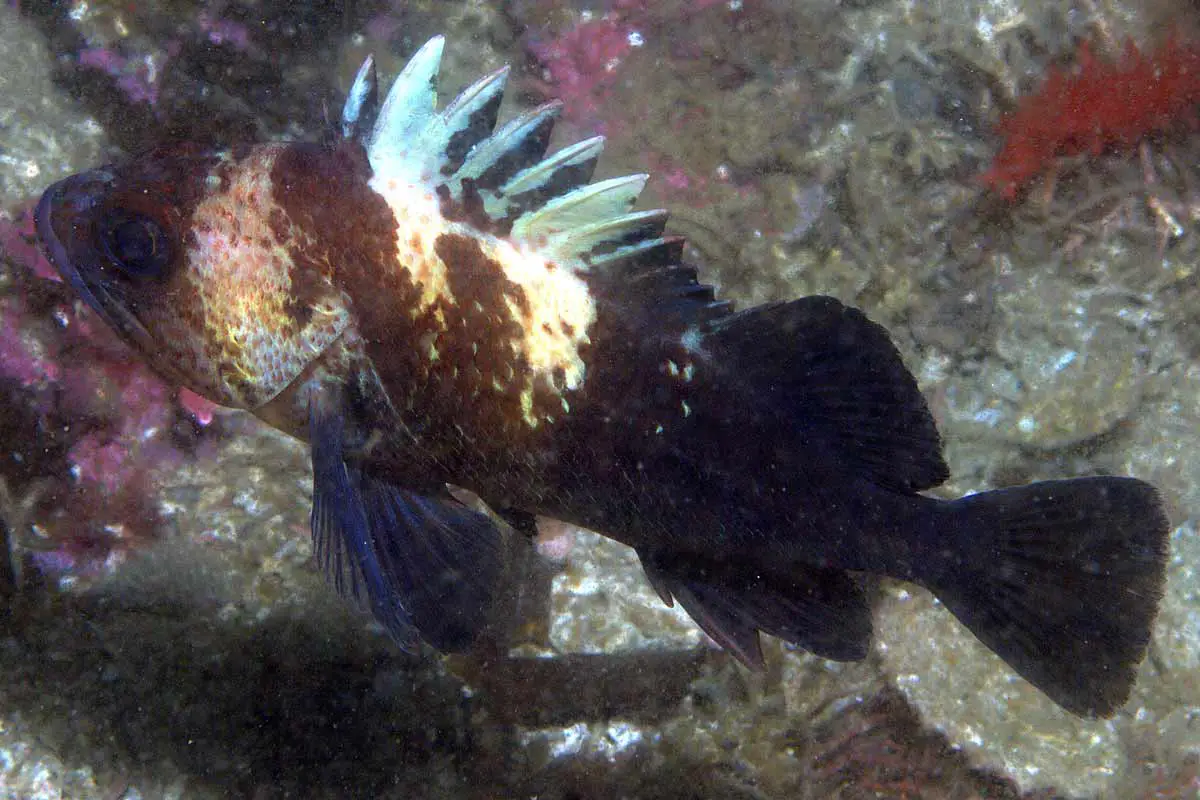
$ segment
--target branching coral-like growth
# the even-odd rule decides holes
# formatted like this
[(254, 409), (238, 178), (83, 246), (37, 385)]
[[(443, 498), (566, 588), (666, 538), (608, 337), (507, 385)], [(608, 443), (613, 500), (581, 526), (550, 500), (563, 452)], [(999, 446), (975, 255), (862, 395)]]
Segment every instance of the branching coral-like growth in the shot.
[(1038, 91), (1022, 99), (1017, 108), (1000, 122), (997, 129), (1005, 141), (991, 168), (980, 177), (984, 184), (1012, 200), (1031, 180), (1051, 167), (1056, 156), (1088, 154), (1097, 155), (1107, 149), (1131, 150), (1150, 135), (1166, 132), (1180, 123), (1197, 125), (1196, 106), (1200, 99), (1200, 47), (1172, 38), (1152, 54), (1143, 53), (1129, 40), (1120, 59), (1113, 63), (1096, 57), (1087, 43), (1081, 44), (1073, 70), (1052, 69)]

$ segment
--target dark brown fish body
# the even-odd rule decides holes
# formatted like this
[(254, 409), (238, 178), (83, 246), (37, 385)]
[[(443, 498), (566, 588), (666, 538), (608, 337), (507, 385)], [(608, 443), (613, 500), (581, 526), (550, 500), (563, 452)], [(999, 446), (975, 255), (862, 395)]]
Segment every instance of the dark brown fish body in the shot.
[[(577, 352), (585, 379), (573, 389), (551, 380), (532, 384), (531, 400), (523, 397), (531, 370), (515, 341), (527, 335), (529, 299), (474, 235), (442, 233), (431, 246), (445, 266), (447, 293), (425, 308), (409, 271), (391, 268), (400, 258), (391, 232), (405, 226), (371, 188), (354, 155), (309, 145), (291, 145), (282, 152), (271, 183), (289, 221), (301, 230), (322, 231), (318, 254), (311, 243), (293, 255), (332, 264), (331, 280), (351, 298), (353, 332), (317, 362), (345, 383), (348, 437), (372, 472), (405, 487), (432, 493), (449, 484), (469, 488), (495, 509), (518, 509), (551, 516), (600, 531), (637, 548), (663, 548), (717, 557), (738, 541), (770, 540), (779, 529), (826, 532), (831, 547), (858, 554), (858, 531), (871, 530), (869, 541), (896, 541), (890, 530), (912, 531), (913, 517), (938, 504), (910, 492), (844, 491), (856, 476), (852, 465), (840, 463), (837, 445), (814, 438), (822, 426), (798, 426), (790, 408), (748, 377), (732, 346), (700, 336), (701, 320), (727, 318), (730, 312), (684, 267), (672, 278), (688, 296), (678, 313), (663, 317), (657, 290), (640, 297), (626, 286), (605, 286), (602, 279), (584, 279), (596, 313)], [(945, 477), (934, 430), (923, 404), (906, 409), (916, 391), (882, 330), (831, 300), (819, 298), (802, 318), (794, 307), (777, 310), (810, 337), (844, 325), (863, 338), (844, 345), (862, 347), (871, 359), (882, 346), (892, 369), (880, 382), (888, 395), (876, 402), (877, 420), (857, 420), (859, 426), (888, 422), (926, 440), (923, 485), (934, 486)], [(304, 383), (256, 413), (303, 439), (309, 423)], [(847, 378), (862, 379), (852, 365), (857, 354), (832, 352), (821, 342), (821, 357), (841, 360)], [(747, 335), (777, 333), (769, 311), (754, 318)], [(765, 565), (797, 557), (788, 536), (776, 553), (763, 552)], [(831, 519), (828, 496), (858, 501)], [(811, 533), (809, 558), (822, 556)], [(425, 221), (409, 237), (423, 236), (430, 226)], [(900, 471), (900, 464), (886, 463), (884, 472)], [(787, 355), (802, 343), (792, 336)]]
[(533, 109), (493, 133), (505, 72), (486, 76), (439, 113), (433, 102), (440, 39), (417, 53), (377, 113), (371, 64), (361, 70), (343, 115), (343, 137), (336, 145), (270, 144), (224, 153), (166, 150), (69, 179), (48, 190), (38, 210), (38, 227), (50, 258), (92, 306), (163, 374), (221, 403), (242, 408), (312, 445), (314, 472), (313, 532), (318, 559), (339, 591), (368, 608), (403, 645), (422, 637), (444, 650), (465, 647), (479, 630), (503, 568), (502, 532), (491, 518), (456, 501), (447, 486), (467, 488), (519, 528), (539, 513), (594, 529), (634, 547), (664, 601), (678, 600), (715, 639), (748, 663), (759, 662), (758, 632), (774, 634), (831, 658), (864, 657), (872, 630), (867, 602), (848, 570), (880, 573), (925, 584), (988, 645), (1059, 703), (1080, 714), (1108, 714), (1127, 697), (1161, 593), (1167, 524), (1156, 491), (1135, 479), (1094, 478), (1044, 483), (943, 502), (919, 494), (947, 478), (937, 428), (885, 330), (830, 297), (810, 297), (736, 313), (680, 261), (682, 241), (663, 235), (664, 211), (632, 212), (645, 175), (588, 183), (603, 142), (597, 137), (544, 156), (557, 106)]

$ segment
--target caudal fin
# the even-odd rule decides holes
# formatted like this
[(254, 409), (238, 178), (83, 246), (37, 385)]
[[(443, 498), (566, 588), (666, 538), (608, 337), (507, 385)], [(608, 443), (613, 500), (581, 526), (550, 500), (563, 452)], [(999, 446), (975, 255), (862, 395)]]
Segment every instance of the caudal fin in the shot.
[(1108, 717), (1128, 699), (1138, 666), (1146, 651), (1163, 588), (1169, 525), (1156, 489), (1141, 481), (1125, 478), (1100, 477), (1048, 482), (968, 496), (943, 507), (966, 556), (926, 581), (944, 604), (986, 645), (1062, 707), (1078, 715)]

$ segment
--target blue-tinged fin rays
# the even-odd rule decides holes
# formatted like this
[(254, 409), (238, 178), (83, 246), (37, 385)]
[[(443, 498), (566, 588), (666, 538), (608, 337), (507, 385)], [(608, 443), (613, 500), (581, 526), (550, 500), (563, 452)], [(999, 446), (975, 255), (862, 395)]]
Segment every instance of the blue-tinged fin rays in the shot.
[(661, 235), (667, 216), (665, 211), (630, 212), (648, 177), (637, 174), (589, 184), (605, 140), (597, 135), (546, 156), (551, 132), (563, 106), (554, 101), (519, 114), (496, 130), (497, 117), (508, 75), (508, 68), (499, 69), (473, 83), (440, 111), (436, 109), (437, 81), (445, 40), (439, 35), (420, 47), (396, 79), (380, 108), (373, 60), (366, 60), (349, 92), (342, 117), (342, 135), (363, 140), (375, 175), (407, 183), (426, 184), (453, 207), (472, 209), (471, 221), (520, 244), (536, 247), (552, 260), (567, 262), (582, 270), (592, 261), (610, 263), (625, 253), (675, 253), (674, 245)]
[(341, 135), (347, 139), (358, 138), (366, 131), (373, 128), (379, 111), (378, 81), (373, 56), (368, 56), (359, 69), (348, 93), (343, 109), (341, 123)]
[(504, 575), (507, 549), (504, 534), (492, 519), (448, 496), (427, 496), (394, 486), (369, 474), (346, 457), (339, 399), (326, 390), (311, 397), (309, 410), (313, 471), (312, 531), (316, 561), (338, 594), (374, 616), (403, 649), (414, 650), (422, 639), (445, 653), (467, 649), (485, 628)]

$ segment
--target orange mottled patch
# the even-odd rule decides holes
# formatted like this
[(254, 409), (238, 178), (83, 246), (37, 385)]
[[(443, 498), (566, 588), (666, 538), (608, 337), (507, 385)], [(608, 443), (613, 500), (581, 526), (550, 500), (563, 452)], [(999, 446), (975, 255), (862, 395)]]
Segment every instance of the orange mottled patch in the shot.
[(321, 352), (342, 333), (350, 319), (340, 294), (332, 287), (328, 275), (312, 275), (310, 264), (298, 264), (293, 254), (312, 234), (294, 227), (275, 200), (271, 168), (284, 145), (268, 145), (253, 149), (243, 160), (223, 164), (226, 179), (194, 209), (184, 280), (200, 300), (204, 344), (224, 389), (237, 404), (251, 408), (265, 403), (285, 388)]

